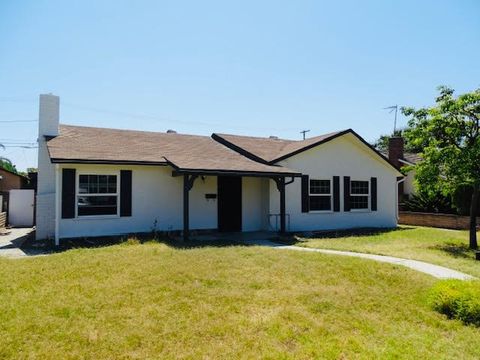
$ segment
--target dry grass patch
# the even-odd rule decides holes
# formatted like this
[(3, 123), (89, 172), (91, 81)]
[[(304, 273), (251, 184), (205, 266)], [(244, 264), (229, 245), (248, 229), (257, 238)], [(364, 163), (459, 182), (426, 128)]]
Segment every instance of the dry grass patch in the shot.
[(426, 299), (426, 289), (434, 285), (434, 279), (407, 269), (363, 260), (317, 254), (281, 251), (256, 247), (236, 247), (184, 249), (174, 249), (161, 244), (150, 243), (75, 250), (44, 257), (16, 260), (0, 259), (0, 298), (2, 302), (0, 314), (0, 358), (76, 358), (99, 359), (124, 358), (363, 358), (478, 358), (480, 354), (477, 344), (480, 329), (463, 326), (460, 322), (448, 320), (430, 309)]

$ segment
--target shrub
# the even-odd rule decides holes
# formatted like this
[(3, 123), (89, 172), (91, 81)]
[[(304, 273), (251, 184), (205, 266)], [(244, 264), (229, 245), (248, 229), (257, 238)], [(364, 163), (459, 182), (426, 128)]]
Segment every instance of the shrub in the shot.
[(137, 245), (141, 244), (141, 242), (137, 237), (133, 236), (134, 237), (129, 237), (125, 240), (124, 240), (123, 244), (126, 245)]
[(445, 315), (450, 318), (460, 320), (466, 324), (472, 324), (480, 327), (480, 281), (445, 280), (438, 283), (431, 289), (430, 296), (430, 303), (433, 309)]
[(440, 192), (433, 194), (424, 193), (420, 192), (420, 193), (412, 195), (409, 199), (405, 200), (403, 205), (405, 210), (415, 212), (428, 212), (439, 213), (456, 214), (456, 211), (453, 206), (450, 197), (444, 195)]

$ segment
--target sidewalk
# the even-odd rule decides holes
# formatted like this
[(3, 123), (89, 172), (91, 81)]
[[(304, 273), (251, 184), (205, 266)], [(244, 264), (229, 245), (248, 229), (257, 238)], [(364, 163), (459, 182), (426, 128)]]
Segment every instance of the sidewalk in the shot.
[(363, 253), (313, 248), (307, 248), (290, 245), (284, 245), (265, 240), (248, 241), (249, 244), (271, 247), (277, 249), (283, 249), (310, 252), (317, 252), (325, 254), (356, 257), (378, 261), (407, 267), (414, 270), (427, 274), (440, 279), (448, 279), (471, 280), (476, 278), (472, 276), (455, 270), (421, 261), (387, 256)]

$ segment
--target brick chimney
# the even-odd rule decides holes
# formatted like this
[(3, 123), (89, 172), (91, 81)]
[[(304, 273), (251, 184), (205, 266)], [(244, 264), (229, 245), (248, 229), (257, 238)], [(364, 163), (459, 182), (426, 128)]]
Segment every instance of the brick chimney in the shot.
[(390, 161), (391, 162), (398, 168), (399, 168), (403, 165), (399, 162), (399, 159), (403, 159), (404, 155), (404, 141), (403, 137), (391, 137), (390, 139), (389, 137), (388, 152), (388, 157)]

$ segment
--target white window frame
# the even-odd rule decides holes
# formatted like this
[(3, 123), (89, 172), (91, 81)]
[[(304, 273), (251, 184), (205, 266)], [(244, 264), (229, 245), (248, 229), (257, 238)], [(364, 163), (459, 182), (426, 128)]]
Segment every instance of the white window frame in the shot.
[[(353, 209), (350, 203), (350, 211), (353, 212), (370, 212), (371, 210), (371, 183), (370, 179), (351, 179), (350, 182), (350, 197), (358, 196), (359, 197), (367, 197), (367, 207), (365, 208), (357, 209)], [(352, 191), (352, 183), (355, 181), (368, 182), (368, 194), (353, 194)]]
[[(76, 183), (75, 206), (75, 219), (91, 219), (114, 218), (120, 218), (120, 171), (89, 171), (85, 170), (83, 171), (77, 171), (76, 178)], [(78, 200), (79, 196), (117, 196), (117, 213), (109, 215), (78, 215)], [(116, 175), (116, 193), (108, 193), (90, 194), (80, 193), (80, 179), (79, 181), (81, 175)]]
[[(309, 212), (312, 213), (332, 213), (333, 211), (333, 179), (331, 178), (311, 178), (310, 177), (308, 186), (309, 204)], [(322, 196), (324, 197), (329, 196), (330, 200), (330, 210), (311, 210), (310, 207), (310, 197), (314, 196), (312, 197), (318, 196)], [(330, 191), (327, 195), (327, 193), (323, 194), (313, 194), (310, 192), (311, 188), (311, 181), (329, 181), (330, 185), (330, 187), (329, 185)]]

